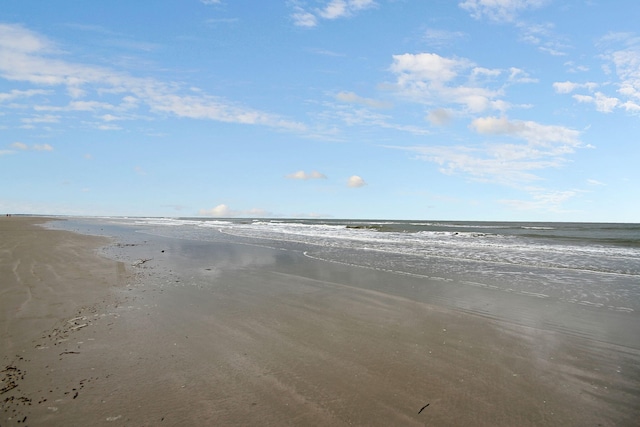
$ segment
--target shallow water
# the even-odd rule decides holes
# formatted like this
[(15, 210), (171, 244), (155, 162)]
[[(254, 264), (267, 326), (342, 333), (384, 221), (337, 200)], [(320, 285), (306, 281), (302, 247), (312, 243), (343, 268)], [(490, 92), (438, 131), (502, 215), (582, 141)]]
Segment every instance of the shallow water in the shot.
[(303, 251), (312, 258), (419, 276), (437, 280), (454, 280), (459, 284), (517, 293), (535, 298), (554, 298), (568, 303), (624, 312), (640, 311), (640, 224), (516, 223), (479, 223), (363, 221), (276, 220), (270, 221), (139, 218), (133, 219), (113, 218), (106, 221), (115, 224), (136, 226), (144, 233), (187, 239), (206, 241), (236, 240), (259, 245), (285, 247)]
[[(180, 263), (170, 267), (187, 275), (201, 274), (200, 281), (211, 280), (221, 270), (259, 265), (325, 281), (322, 264), (329, 261), (344, 276), (334, 279), (396, 296), (462, 310), (508, 322), (585, 337), (599, 341), (640, 349), (640, 250), (638, 225), (610, 224), (418, 223), (414, 222), (294, 221), (209, 220), (142, 218), (93, 218), (59, 222), (55, 227), (113, 236), (130, 236), (134, 230), (141, 239), (166, 238)], [(296, 263), (301, 264), (306, 259), (303, 269), (296, 272)], [(202, 270), (208, 262), (212, 268)]]

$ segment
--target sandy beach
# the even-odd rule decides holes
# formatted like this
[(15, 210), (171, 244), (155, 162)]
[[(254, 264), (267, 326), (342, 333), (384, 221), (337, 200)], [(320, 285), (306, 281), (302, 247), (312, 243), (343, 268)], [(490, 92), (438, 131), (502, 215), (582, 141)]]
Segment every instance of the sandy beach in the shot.
[[(411, 298), (409, 290), (429, 287), (418, 278), (315, 260), (297, 252), (229, 243), (194, 242), (132, 233), (108, 238), (41, 228), (44, 218), (2, 217), (0, 221), (0, 382), (0, 426), (58, 426), (299, 425), (556, 426), (635, 426), (640, 418), (640, 348), (631, 341), (610, 342), (588, 335), (537, 328), (438, 304), (436, 298)], [(106, 245), (109, 259), (96, 252)]]

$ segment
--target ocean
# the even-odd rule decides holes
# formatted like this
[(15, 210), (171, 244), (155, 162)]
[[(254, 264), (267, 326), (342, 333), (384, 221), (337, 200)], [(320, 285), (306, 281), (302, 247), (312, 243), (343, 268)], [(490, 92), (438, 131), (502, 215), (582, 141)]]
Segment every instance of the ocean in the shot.
[(117, 226), (135, 227), (138, 232), (165, 237), (199, 241), (232, 242), (301, 252), (310, 258), (417, 277), (461, 287), (478, 288), (521, 295), (530, 298), (558, 301), (608, 311), (627, 313), (640, 313), (640, 224), (432, 221), (328, 220), (306, 219), (234, 219), (171, 218), (104, 218), (99, 220)]

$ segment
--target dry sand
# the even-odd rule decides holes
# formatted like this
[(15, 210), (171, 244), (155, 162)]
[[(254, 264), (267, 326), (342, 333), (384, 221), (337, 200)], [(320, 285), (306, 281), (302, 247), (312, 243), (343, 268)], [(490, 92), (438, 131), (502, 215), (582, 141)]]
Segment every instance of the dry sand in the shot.
[(95, 249), (107, 240), (33, 226), (40, 218), (0, 218), (1, 395), (0, 426), (26, 425), (39, 426), (269, 425), (588, 426), (635, 426), (640, 418), (640, 350), (557, 332), (544, 331), (407, 299), (365, 285), (415, 280), (398, 275), (310, 260), (301, 254), (237, 245), (219, 246), (206, 263), (180, 249), (178, 243), (135, 236), (119, 245), (121, 263), (96, 256)]

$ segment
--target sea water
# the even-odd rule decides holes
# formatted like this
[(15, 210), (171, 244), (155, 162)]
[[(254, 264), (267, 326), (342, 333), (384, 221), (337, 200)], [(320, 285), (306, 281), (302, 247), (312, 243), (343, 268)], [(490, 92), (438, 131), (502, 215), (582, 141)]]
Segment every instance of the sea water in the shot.
[(310, 258), (406, 275), (449, 283), (453, 286), (490, 289), (499, 292), (507, 292), (531, 298), (546, 299), (603, 310), (624, 313), (640, 313), (640, 224), (492, 222), (436, 221), (392, 221), (277, 219), (132, 218), (103, 218), (108, 223), (136, 228), (139, 232), (173, 238), (203, 241), (224, 241), (298, 251)]

